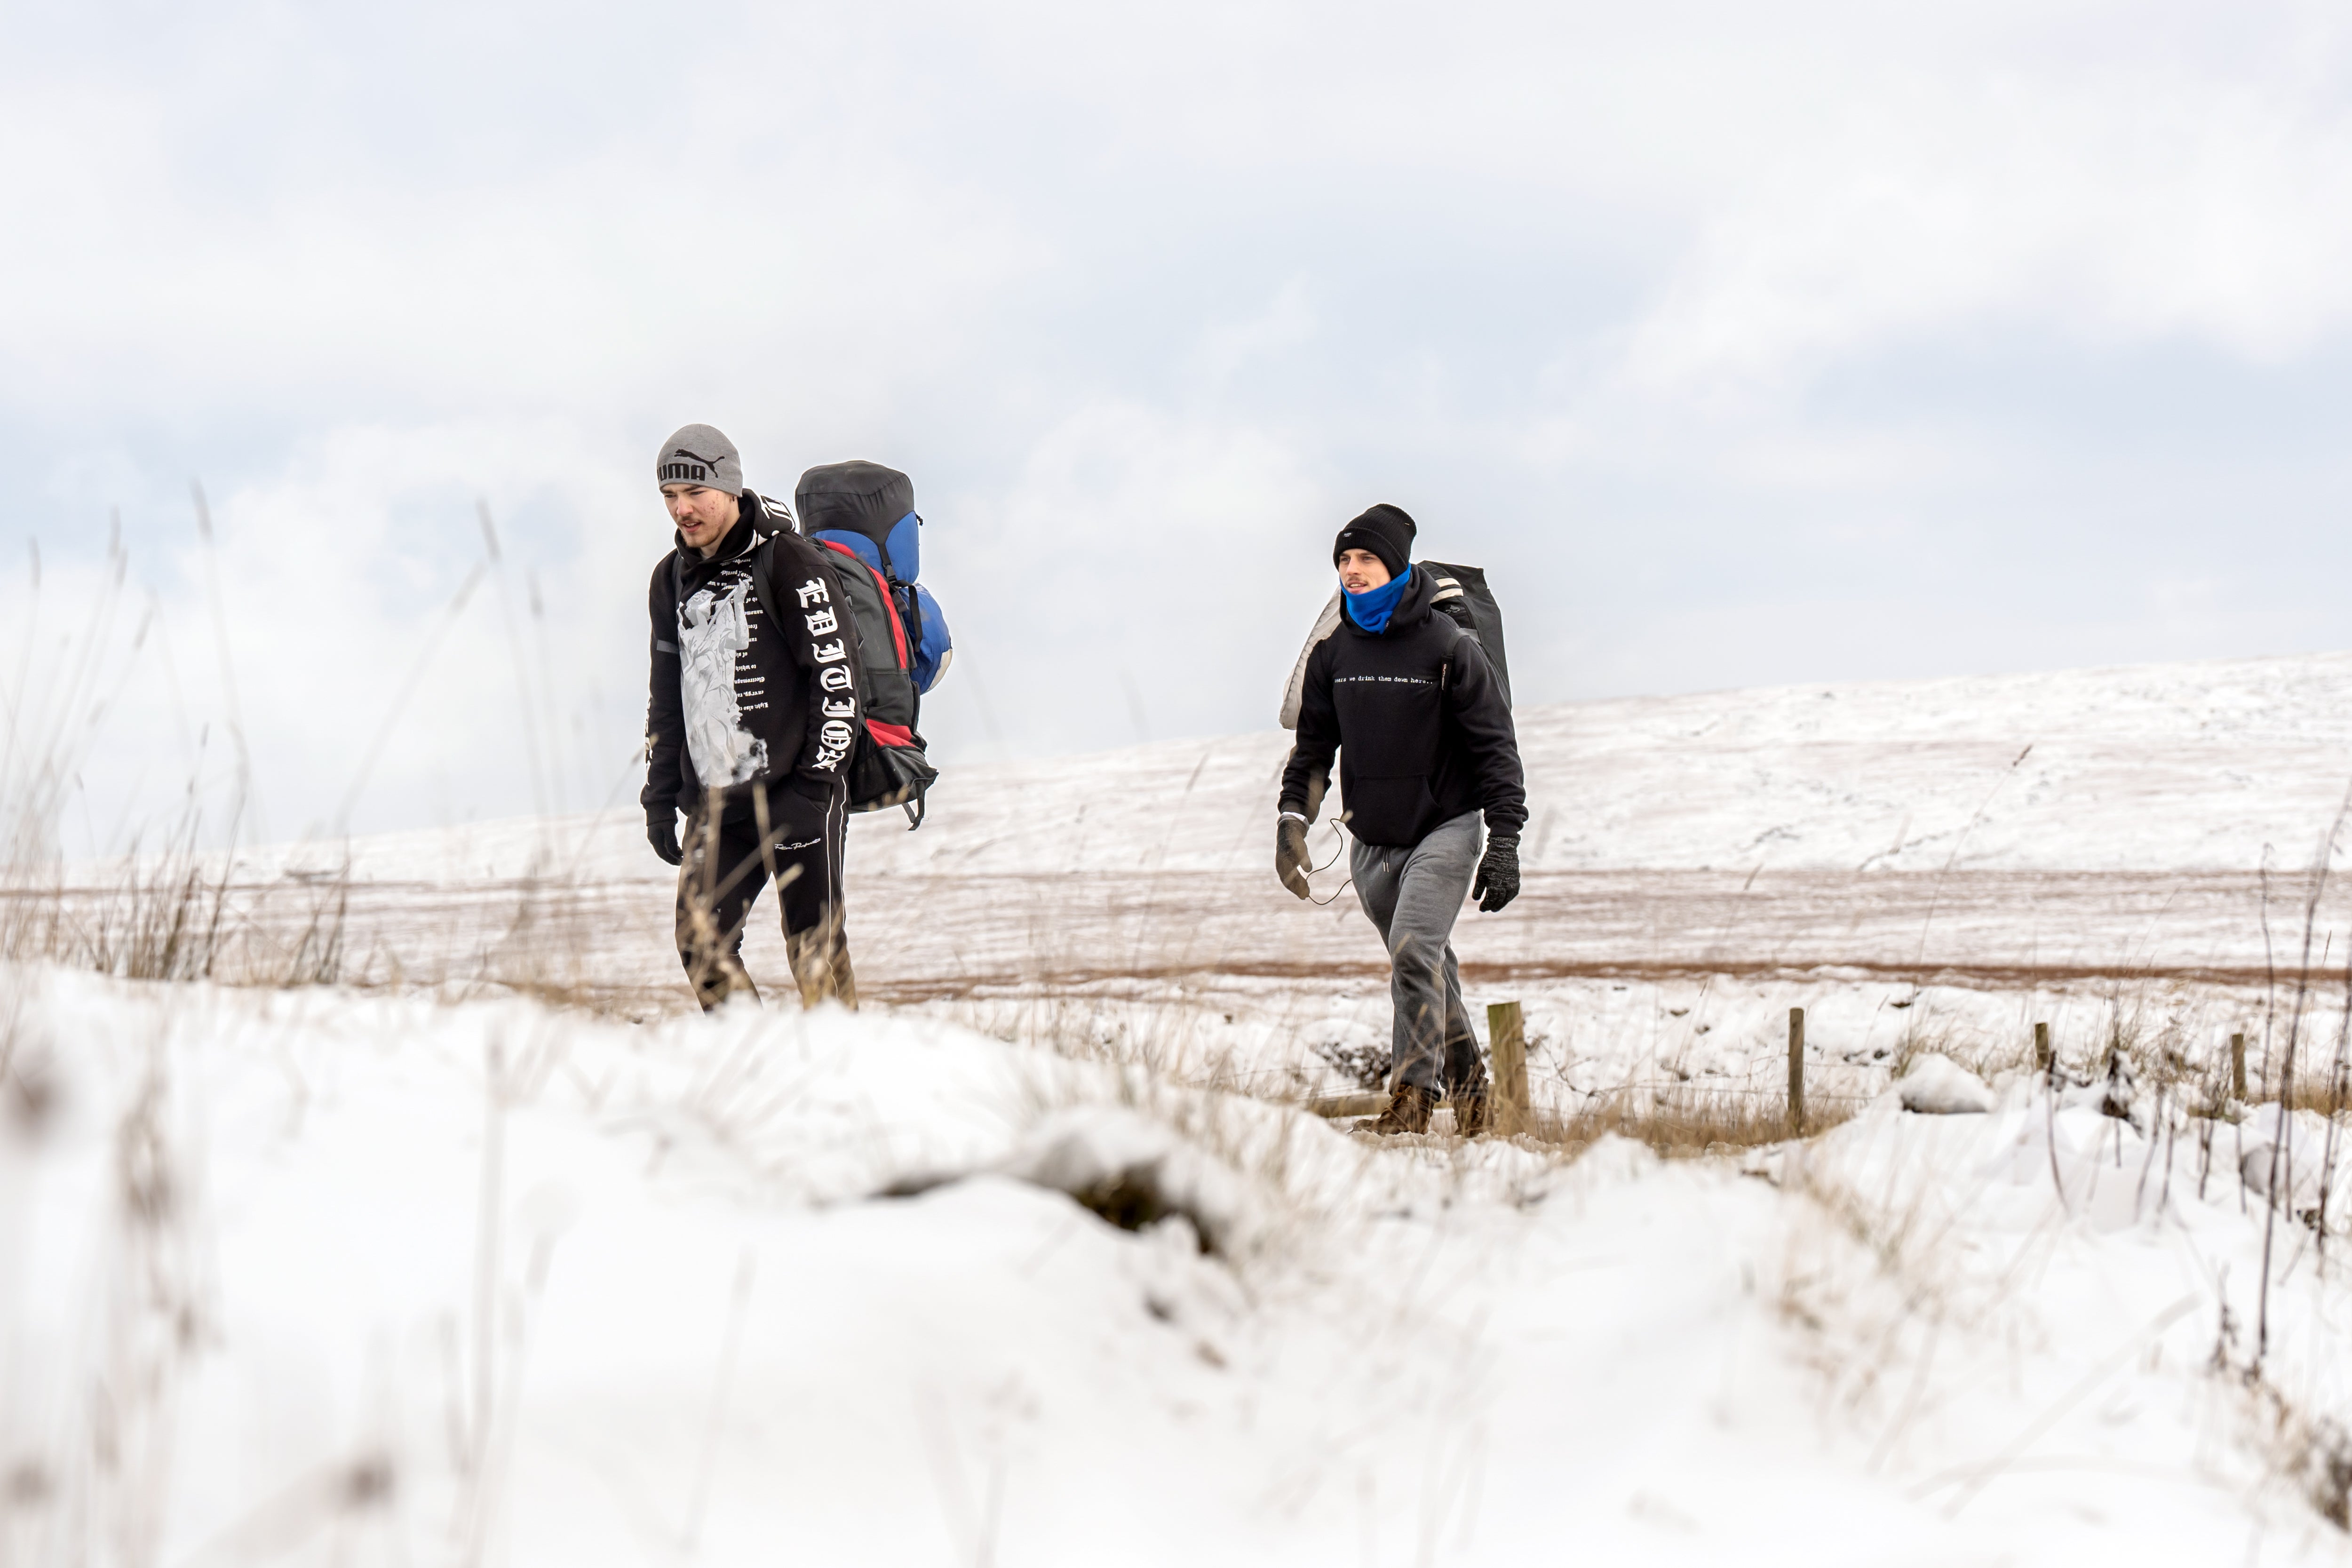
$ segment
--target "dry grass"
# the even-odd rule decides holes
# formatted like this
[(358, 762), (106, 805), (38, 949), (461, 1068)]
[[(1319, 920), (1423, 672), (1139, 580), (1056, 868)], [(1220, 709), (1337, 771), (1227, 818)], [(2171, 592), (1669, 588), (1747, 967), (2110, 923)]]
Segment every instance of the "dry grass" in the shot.
[(523, 878), (449, 889), (357, 878), (347, 863), (300, 875), (257, 876), (227, 854), (179, 853), (123, 859), (111, 868), (0, 872), (0, 961), (47, 963), (130, 979), (274, 989), (320, 985), (426, 993), (449, 1001), (521, 994), (562, 1010), (640, 1020), (691, 1008), (693, 999), (682, 982), (656, 987), (612, 964), (605, 933), (615, 920), (646, 923), (624, 893), (560, 877)]
[(2316, 1511), (2340, 1531), (2352, 1531), (2352, 1436), (2337, 1418), (2307, 1411), (2257, 1374), (2245, 1378), (2246, 1416), (2254, 1446), (2268, 1452), (2273, 1468), (2304, 1495)]
[(1764, 1094), (1692, 1088), (1621, 1092), (1602, 1097), (1567, 1115), (1538, 1111), (1527, 1135), (1540, 1142), (1577, 1153), (1603, 1136), (1615, 1135), (1640, 1142), (1665, 1159), (1684, 1159), (1730, 1154), (1820, 1134), (1851, 1119), (1861, 1102), (1853, 1099), (1819, 1100), (1809, 1095), (1801, 1134), (1791, 1129), (1786, 1100)]
[(110, 882), (69, 882), (61, 878), (0, 878), (0, 958), (47, 962), (133, 980), (200, 981), (271, 987), (338, 984), (344, 976), (350, 885), (343, 876), (258, 897), (206, 859), (176, 854), (126, 861)]

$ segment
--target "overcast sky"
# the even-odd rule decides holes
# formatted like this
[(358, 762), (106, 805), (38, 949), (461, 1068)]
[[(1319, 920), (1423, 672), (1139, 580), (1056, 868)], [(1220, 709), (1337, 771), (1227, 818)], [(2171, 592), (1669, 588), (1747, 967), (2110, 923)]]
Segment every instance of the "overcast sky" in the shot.
[[(87, 759), (79, 837), (103, 842), (200, 770), (217, 784), (233, 700), (272, 835), (429, 825), (633, 797), (644, 701), (646, 576), (669, 542), (650, 467), (661, 437), (696, 419), (729, 431), (754, 488), (787, 494), (808, 465), (864, 456), (911, 472), (960, 658), (924, 718), (946, 763), (1271, 726), (1282, 680), (1328, 585), (1330, 535), (1373, 500), (1412, 511), (1430, 556), (1486, 564), (1504, 599), (1519, 700), (2295, 651), (2352, 645), (2352, 477), (2338, 432), (2352, 394), (2352, 43), (2339, 6), (2145, 4), (1789, 5), (725, 6), (0, 4), (0, 522), (18, 746), (68, 721), (59, 690), (117, 691)], [(128, 560), (97, 674), (73, 687), (61, 639), (95, 635), (113, 508)], [(479, 501), (499, 528), (502, 556), (440, 635), (448, 604), (487, 556)], [(189, 481), (210, 494), (216, 542), (201, 549)]]

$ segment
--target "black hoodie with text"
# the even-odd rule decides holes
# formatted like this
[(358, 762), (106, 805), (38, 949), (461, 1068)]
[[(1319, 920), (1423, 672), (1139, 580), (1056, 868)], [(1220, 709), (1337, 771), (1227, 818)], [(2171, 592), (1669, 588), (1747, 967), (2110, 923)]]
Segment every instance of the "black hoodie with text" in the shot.
[[(740, 498), (741, 516), (709, 559), (679, 542), (652, 572), (648, 603), (652, 638), (647, 728), (648, 777), (640, 800), (649, 814), (667, 808), (692, 811), (714, 789), (730, 816), (749, 808), (751, 784), (785, 781), (814, 796), (843, 786), (861, 714), (854, 682), (857, 654), (854, 625), (826, 552), (793, 531), (788, 511), (748, 490)], [(772, 609), (784, 625), (772, 625), (754, 580), (764, 562)]]
[(1283, 779), (1280, 808), (1307, 815), (1312, 778), (1328, 775), (1336, 751), (1348, 828), (1357, 839), (1381, 847), (1412, 847), (1444, 821), (1483, 807), (1490, 834), (1517, 837), (1527, 821), (1525, 785), (1510, 710), (1477, 640), (1432, 605), (1435, 587), (1428, 572), (1417, 567), (1382, 631), (1368, 633), (1343, 612), (1338, 628), (1315, 647), (1306, 667), (1296, 740)]

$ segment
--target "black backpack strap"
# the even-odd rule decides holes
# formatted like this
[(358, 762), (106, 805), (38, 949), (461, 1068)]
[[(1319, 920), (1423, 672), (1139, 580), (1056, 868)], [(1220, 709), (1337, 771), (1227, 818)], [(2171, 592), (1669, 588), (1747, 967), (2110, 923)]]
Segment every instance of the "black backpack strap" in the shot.
[(776, 594), (773, 584), (775, 570), (775, 535), (770, 534), (761, 538), (755, 545), (750, 575), (755, 596), (770, 628), (781, 628), (784, 624), (779, 620), (773, 608)]
[(1457, 584), (1453, 584), (1450, 579), (1439, 579), (1445, 585), (1433, 597), (1432, 609), (1433, 613), (1449, 620), (1466, 633), (1476, 637), (1477, 630), (1474, 608), (1468, 597)]
[(1447, 645), (1447, 651), (1441, 665), (1440, 682), (1441, 696), (1450, 689), (1452, 673), (1464, 641), (1477, 642), (1475, 631), (1464, 626), (1451, 615), (1441, 613), (1434, 617), (1449, 624), (1453, 629), (1453, 635)]
[(772, 627), (783, 626), (772, 607), (778, 595), (774, 585), (776, 542), (780, 534), (797, 531), (791, 510), (776, 499), (746, 490), (745, 499), (757, 510), (751, 581), (763, 615)]

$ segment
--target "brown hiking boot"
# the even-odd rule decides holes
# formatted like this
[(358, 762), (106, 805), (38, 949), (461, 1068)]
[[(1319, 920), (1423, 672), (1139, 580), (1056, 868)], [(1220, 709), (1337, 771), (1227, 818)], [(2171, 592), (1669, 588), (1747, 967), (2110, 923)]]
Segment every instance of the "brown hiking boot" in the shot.
[(1484, 1136), (1492, 1131), (1491, 1104), (1487, 1091), (1482, 1089), (1455, 1095), (1452, 1100), (1455, 1131), (1458, 1136), (1466, 1139)]
[(1370, 1131), (1381, 1135), (1427, 1133), (1438, 1097), (1433, 1090), (1414, 1085), (1402, 1084), (1394, 1090), (1390, 1105), (1370, 1125)]

